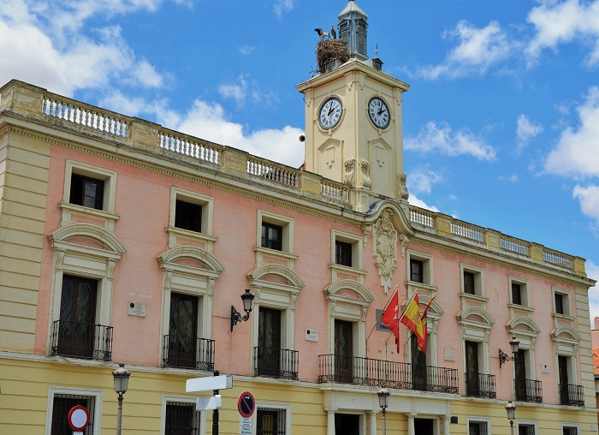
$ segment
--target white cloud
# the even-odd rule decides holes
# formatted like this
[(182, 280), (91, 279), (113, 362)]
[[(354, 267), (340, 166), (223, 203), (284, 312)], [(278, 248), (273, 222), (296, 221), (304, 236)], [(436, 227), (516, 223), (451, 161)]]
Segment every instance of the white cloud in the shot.
[(294, 9), (295, 5), (295, 0), (276, 0), (273, 6), (273, 13), (278, 17), (280, 17), (287, 13), (292, 11)]
[[(599, 285), (596, 285), (589, 290), (590, 317), (592, 323), (595, 317), (599, 317)], [(587, 273), (590, 278), (599, 281), (599, 265), (598, 265), (592, 261), (588, 261), (586, 267), (587, 265)]]
[(455, 131), (446, 123), (438, 123), (432, 121), (427, 123), (415, 137), (407, 137), (405, 144), (406, 150), (425, 152), (438, 152), (450, 156), (469, 155), (481, 160), (494, 160), (496, 156), (494, 148), (485, 143), (483, 139), (475, 135), (466, 129), (462, 129)]
[(539, 124), (537, 124), (532, 121), (524, 114), (520, 114), (517, 120), (517, 127), (516, 131), (517, 139), (517, 144), (518, 150), (522, 150), (528, 143), (531, 140), (538, 136), (543, 131), (543, 127)]
[(243, 55), (247, 56), (253, 54), (256, 48), (255, 46), (248, 45), (244, 45), (240, 47), (239, 48), (239, 52)]
[(454, 30), (445, 33), (444, 37), (456, 38), (459, 44), (453, 48), (441, 64), (425, 66), (418, 71), (417, 75), (423, 78), (434, 80), (444, 77), (453, 78), (460, 77), (471, 74), (484, 74), (493, 65), (509, 57), (513, 50), (514, 45), (496, 21), (490, 22), (486, 27), (478, 28), (465, 21), (460, 21)]
[(532, 9), (528, 16), (528, 20), (535, 28), (535, 35), (529, 43), (526, 50), (531, 62), (536, 61), (544, 49), (556, 49), (560, 44), (572, 42), (576, 39), (592, 41), (594, 46), (587, 59), (588, 65), (593, 65), (599, 62), (599, 0), (584, 2), (577, 0), (556, 1), (552, 0), (542, 0), (539, 5)]
[(599, 225), (599, 185), (594, 185), (584, 186), (576, 185), (573, 191), (573, 197), (579, 201), (582, 212), (587, 216), (591, 218)]
[(434, 185), (442, 181), (443, 177), (435, 172), (429, 169), (422, 169), (422, 168), (414, 171), (409, 174), (407, 178), (409, 191), (412, 192), (430, 194)]
[(123, 13), (141, 8), (153, 10), (157, 4), (157, 0), (114, 0), (71, 2), (58, 1), (50, 6), (40, 1), (9, 0), (0, 10), (0, 82), (3, 83), (13, 78), (24, 80), (70, 96), (78, 89), (95, 89), (105, 87), (114, 79), (138, 86), (157, 87), (162, 85), (162, 77), (148, 61), (138, 59), (121, 36), (119, 28), (114, 26), (97, 29), (84, 33), (80, 31), (85, 20), (96, 14)]
[(226, 99), (233, 99), (239, 107), (244, 104), (246, 100), (248, 92), (248, 82), (244, 76), (240, 76), (236, 83), (223, 84), (219, 86), (218, 91), (221, 96)]
[(575, 127), (568, 127), (562, 132), (556, 148), (550, 152), (545, 162), (545, 169), (549, 172), (561, 175), (577, 177), (599, 176), (599, 87), (593, 87), (588, 92), (584, 102), (577, 109), (580, 123)]
[(430, 205), (416, 196), (411, 194), (409, 198), (408, 202), (412, 205), (426, 209), (436, 212), (439, 212), (439, 209), (437, 207)]

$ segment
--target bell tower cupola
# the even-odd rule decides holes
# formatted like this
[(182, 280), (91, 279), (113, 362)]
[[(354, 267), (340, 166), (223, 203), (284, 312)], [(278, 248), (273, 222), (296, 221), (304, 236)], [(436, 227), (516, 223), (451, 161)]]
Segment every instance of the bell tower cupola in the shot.
[(349, 0), (347, 5), (341, 12), (338, 17), (339, 20), (338, 27), (340, 39), (346, 42), (347, 47), (350, 57), (364, 60), (368, 59), (367, 37), (368, 23), (368, 16), (358, 5), (355, 0)]

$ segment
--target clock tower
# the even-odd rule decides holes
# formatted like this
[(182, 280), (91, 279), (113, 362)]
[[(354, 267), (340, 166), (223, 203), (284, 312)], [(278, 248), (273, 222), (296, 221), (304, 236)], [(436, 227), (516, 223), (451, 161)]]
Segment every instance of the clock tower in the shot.
[(355, 1), (350, 0), (339, 16), (338, 39), (334, 29), (329, 35), (319, 31), (320, 37), (318, 50), (320, 73), (297, 87), (305, 98), (305, 169), (331, 179), (351, 186), (358, 194), (356, 207), (365, 210), (380, 196), (398, 199), (407, 199), (403, 161), (403, 135), (402, 116), (403, 94), (409, 89), (409, 85), (383, 72), (381, 59), (368, 59), (367, 36), (368, 17)]

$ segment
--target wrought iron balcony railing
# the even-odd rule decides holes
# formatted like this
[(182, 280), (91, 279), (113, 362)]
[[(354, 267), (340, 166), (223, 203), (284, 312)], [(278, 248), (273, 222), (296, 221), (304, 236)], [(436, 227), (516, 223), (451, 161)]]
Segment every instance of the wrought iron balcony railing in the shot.
[(582, 385), (562, 384), (559, 385), (560, 399), (560, 403), (563, 405), (575, 406), (584, 407), (584, 389)]
[(51, 354), (74, 358), (91, 359), (106, 361), (110, 361), (112, 357), (113, 327), (90, 323), (84, 323), (60, 320), (53, 321), (51, 339)]
[(494, 399), (496, 398), (496, 388), (495, 377), (494, 375), (478, 373), (472, 374), (466, 372), (465, 377), (466, 395), (470, 397), (474, 397)]
[(542, 382), (538, 380), (524, 379), (516, 380), (515, 381), (515, 386), (516, 400), (526, 402), (531, 402), (542, 403)]
[(299, 352), (294, 350), (284, 349), (276, 349), (258, 346), (254, 348), (254, 368), (256, 376), (262, 376), (298, 380)]
[(433, 366), (419, 367), (413, 370), (412, 364), (399, 362), (358, 357), (343, 357), (331, 354), (319, 355), (319, 383), (340, 383), (360, 385), (375, 386), (398, 389), (429, 391), (454, 394), (458, 394), (458, 371), (454, 369)]
[(193, 338), (173, 336), (165, 335), (163, 341), (163, 359), (162, 363), (163, 367), (167, 367), (193, 369), (208, 371), (214, 371), (214, 360), (215, 344), (214, 340), (201, 338), (197, 339)]

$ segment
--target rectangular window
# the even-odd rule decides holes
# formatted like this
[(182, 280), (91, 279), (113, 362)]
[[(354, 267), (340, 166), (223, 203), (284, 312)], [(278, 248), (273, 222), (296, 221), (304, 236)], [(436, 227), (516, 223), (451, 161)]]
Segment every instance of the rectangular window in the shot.
[(337, 264), (349, 267), (353, 267), (352, 257), (353, 245), (350, 243), (337, 240), (335, 241), (336, 255), (336, 264)]
[(202, 232), (202, 205), (185, 201), (180, 199), (176, 199), (175, 222), (175, 227), (196, 232)]
[(574, 426), (564, 426), (563, 429), (563, 435), (578, 435), (578, 428)]
[(488, 435), (488, 426), (487, 422), (477, 421), (470, 421), (469, 424), (469, 435)]
[(69, 203), (100, 210), (104, 210), (104, 189), (105, 181), (82, 175), (73, 172), (71, 176), (70, 195)]
[(476, 290), (476, 275), (474, 272), (465, 270), (464, 273), (463, 280), (464, 278), (464, 291), (465, 293), (474, 295), (477, 293)]
[(83, 406), (89, 410), (89, 421), (84, 431), (85, 435), (94, 435), (94, 417), (95, 397), (91, 396), (64, 394), (55, 394), (53, 397), (52, 412), (51, 435), (72, 435), (73, 431), (69, 426), (67, 420), (70, 409), (78, 405)]
[(410, 281), (415, 282), (424, 283), (424, 261), (418, 259), (410, 258)]
[(525, 285), (521, 283), (516, 282), (512, 282), (511, 286), (512, 286), (511, 292), (512, 294), (512, 304), (522, 306), (526, 305)]
[(200, 412), (195, 410), (195, 403), (175, 402), (168, 401), (166, 405), (165, 424), (165, 435), (200, 435)]
[(565, 315), (569, 314), (567, 299), (567, 295), (562, 293), (555, 292), (554, 294), (555, 302), (555, 312), (558, 314)]
[(281, 251), (283, 250), (283, 226), (275, 224), (266, 222), (262, 222), (262, 228), (261, 247)]
[(530, 424), (519, 424), (518, 427), (518, 435), (535, 435), (535, 426)]
[(261, 408), (257, 410), (257, 420), (256, 435), (286, 435), (286, 411), (283, 409), (277, 409)]

